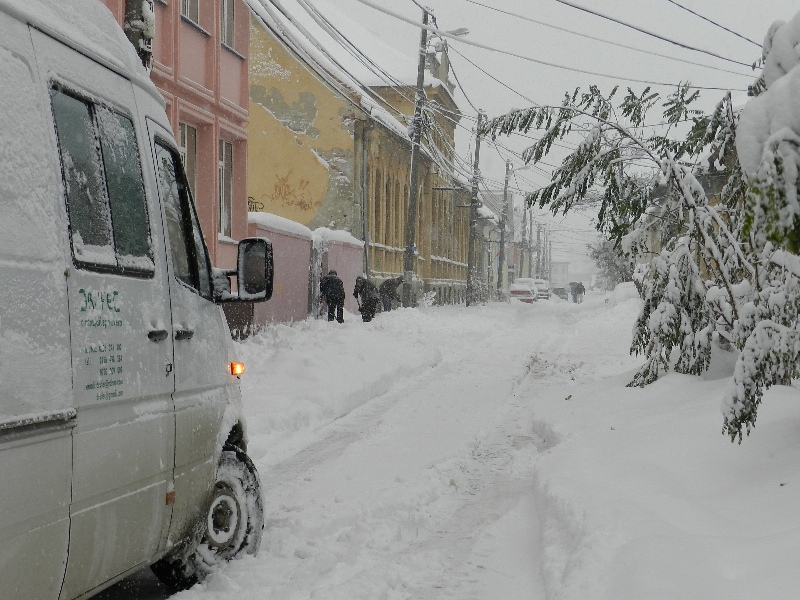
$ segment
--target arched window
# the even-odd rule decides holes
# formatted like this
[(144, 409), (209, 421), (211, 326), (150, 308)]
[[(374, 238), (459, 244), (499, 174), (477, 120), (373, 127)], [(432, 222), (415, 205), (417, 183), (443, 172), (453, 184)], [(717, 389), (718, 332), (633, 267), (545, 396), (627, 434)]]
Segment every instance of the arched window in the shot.
[(385, 221), (384, 225), (385, 235), (385, 243), (390, 246), (394, 245), (395, 241), (393, 238), (392, 222), (393, 210), (391, 176), (387, 173), (385, 180), (385, 210), (384, 215)]
[(381, 189), (382, 175), (380, 170), (375, 170), (374, 182), (373, 203), (374, 209), (372, 212), (372, 225), (373, 241), (376, 243), (383, 243), (384, 241), (381, 229), (381, 225), (383, 218), (383, 203), (381, 193)]
[(397, 245), (404, 248), (404, 216), (403, 212), (404, 202), (401, 192), (401, 187), (400, 182), (396, 179), (394, 189), (394, 196), (395, 200), (394, 204), (395, 218), (395, 237)]

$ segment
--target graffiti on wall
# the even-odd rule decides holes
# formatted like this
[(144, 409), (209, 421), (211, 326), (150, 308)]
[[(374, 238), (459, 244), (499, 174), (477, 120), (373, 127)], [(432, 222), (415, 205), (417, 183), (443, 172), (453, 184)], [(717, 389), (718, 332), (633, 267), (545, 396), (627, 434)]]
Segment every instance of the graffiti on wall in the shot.
[(261, 195), (259, 200), (253, 197), (248, 197), (248, 211), (264, 211), (267, 205), (273, 206), (292, 207), (303, 211), (316, 210), (322, 203), (314, 200), (311, 190), (311, 182), (306, 178), (292, 178), (292, 168), (283, 176), (276, 174), (272, 192)]

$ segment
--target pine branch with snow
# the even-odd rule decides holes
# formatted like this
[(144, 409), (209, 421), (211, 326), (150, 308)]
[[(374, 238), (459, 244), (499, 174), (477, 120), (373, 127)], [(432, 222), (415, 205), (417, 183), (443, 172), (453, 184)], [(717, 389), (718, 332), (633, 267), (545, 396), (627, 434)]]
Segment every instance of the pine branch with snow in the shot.
[[(591, 195), (600, 195), (597, 229), (625, 254), (643, 264), (644, 275), (640, 282), (644, 303), (635, 328), (631, 352), (645, 356), (645, 363), (630, 384), (644, 386), (672, 367), (680, 373), (699, 374), (708, 368), (713, 336), (733, 340), (747, 283), (753, 275), (752, 261), (739, 237), (746, 223), (743, 217), (745, 181), (732, 152), (736, 124), (729, 94), (710, 116), (691, 108), (699, 96), (685, 84), (664, 99), (648, 89), (638, 95), (629, 89), (616, 108), (612, 102), (617, 89), (605, 97), (593, 86), (588, 93), (568, 95), (560, 107), (539, 107), (515, 112), (490, 122), (485, 129), (495, 135), (541, 127), (545, 135), (523, 155), (534, 163), (547, 155), (555, 141), (573, 132), (584, 132), (584, 139), (556, 170), (550, 184), (528, 196), (528, 201), (556, 212), (565, 212)], [(729, 176), (726, 184), (713, 203), (698, 179), (701, 153), (707, 154), (707, 170)], [(666, 133), (648, 134), (645, 125), (650, 111), (660, 105), (668, 127)], [(691, 130), (683, 139), (673, 135), (679, 123), (691, 122)]]

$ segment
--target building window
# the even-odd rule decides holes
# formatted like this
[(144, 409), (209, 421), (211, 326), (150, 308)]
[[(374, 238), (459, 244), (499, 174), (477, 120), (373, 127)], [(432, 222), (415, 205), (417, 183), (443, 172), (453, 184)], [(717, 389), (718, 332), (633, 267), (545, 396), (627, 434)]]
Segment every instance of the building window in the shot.
[(235, 40), (234, 37), (235, 29), (234, 8), (235, 0), (221, 0), (221, 29), (220, 31), (221, 43), (226, 46), (233, 49)]
[(392, 218), (393, 205), (391, 179), (388, 174), (385, 179), (385, 221), (384, 225), (385, 237), (385, 243), (390, 246), (394, 246), (396, 241), (393, 239)]
[(199, 0), (181, 0), (181, 15), (191, 21), (199, 25)]
[(188, 185), (192, 196), (196, 198), (195, 192), (196, 188), (197, 158), (197, 131), (195, 127), (181, 122), (179, 125), (179, 145), (180, 157), (183, 164)]
[(232, 237), (232, 208), (233, 186), (233, 167), (232, 144), (220, 139), (219, 146), (219, 233), (228, 237)]

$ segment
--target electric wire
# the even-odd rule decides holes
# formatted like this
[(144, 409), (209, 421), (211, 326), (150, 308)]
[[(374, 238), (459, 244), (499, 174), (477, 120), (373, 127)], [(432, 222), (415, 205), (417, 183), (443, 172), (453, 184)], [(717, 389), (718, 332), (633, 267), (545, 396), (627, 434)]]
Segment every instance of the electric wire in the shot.
[[(337, 28), (308, 0), (297, 0), (300, 5), (319, 26), (335, 41), (341, 46), (363, 66), (393, 87), (410, 89), (413, 97), (415, 90), (404, 84), (387, 72), (355, 45)], [(362, 85), (364, 89), (375, 96), (383, 103), (399, 114), (403, 114), (391, 105), (388, 101), (368, 86)], [(406, 96), (398, 89), (398, 93), (405, 99), (413, 103), (414, 101)], [(310, 33), (305, 32), (306, 37), (310, 37)], [(358, 79), (348, 72), (357, 82)]]
[(762, 47), (762, 45), (720, 24), (686, 7), (674, 0), (667, 0), (668, 2), (694, 15), (705, 21), (709, 22), (717, 27), (726, 31), (760, 48)]
[[(450, 47), (453, 52), (465, 60), (475, 68), (516, 95), (536, 106), (542, 106), (542, 105), (500, 80), (463, 54), (454, 48)], [(667, 126), (679, 123), (685, 123), (692, 122), (694, 119), (683, 119), (674, 123), (666, 122), (662, 122), (642, 125), (642, 127), (650, 127)], [(510, 135), (517, 135), (521, 137), (527, 137), (538, 141), (538, 138), (533, 137), (520, 132), (511, 132)], [(583, 129), (575, 129), (575, 131), (581, 132)], [(557, 142), (553, 145), (559, 145)]]
[(747, 74), (718, 67), (663, 54), (630, 46), (554, 25), (544, 22), (516, 13), (504, 10), (484, 4), (475, 0), (465, 0), (465, 1), (487, 9), (528, 21), (546, 27), (581, 37), (629, 50), (683, 63), (746, 77), (752, 78), (752, 74)]
[[(392, 106), (389, 102), (367, 86), (360, 83), (359, 79), (355, 76), (339, 61), (301, 24), (288, 13), (280, 3), (274, 1), (269, 4), (276, 7), (286, 20), (300, 32), (319, 52), (345, 75), (350, 78), (354, 86), (368, 94), (377, 102), (384, 105), (401, 116), (406, 117), (401, 112)], [(281, 36), (285, 43), (289, 44), (296, 53), (309, 63), (318, 62), (301, 47), (291, 42), (286, 36)], [(327, 81), (348, 99), (347, 84), (334, 77), (335, 81)], [(276, 22), (280, 22), (266, 4), (265, 0), (258, 0), (265, 10)], [(381, 122), (366, 111), (374, 122)], [(270, 27), (259, 15), (259, 19), (268, 28)], [(339, 88), (344, 86), (344, 90)]]
[(621, 20), (588, 8), (573, 3), (567, 0), (554, 0), (557, 2), (592, 15), (605, 19), (640, 32), (644, 34), (669, 43), (679, 47), (708, 55), (732, 63), (751, 68), (750, 64), (725, 57), (708, 50), (703, 49), (680, 42), (659, 34), (631, 24)]
[[(450, 38), (460, 43), (511, 56), (523, 60), (550, 67), (589, 75), (621, 81), (625, 81), (650, 85), (668, 87), (673, 87), (677, 84), (636, 78), (581, 69), (541, 60), (536, 58), (497, 48), (488, 45), (459, 38), (458, 36), (449, 33), (405, 17), (395, 12), (382, 7), (369, 0), (357, 0), (358, 2), (397, 19), (436, 33), (440, 36)], [(726, 87), (702, 86), (689, 84), (690, 89), (701, 89), (726, 91), (732, 88)], [(748, 67), (749, 64), (733, 61)], [(736, 89), (736, 91), (746, 91), (743, 89)], [(555, 0), (561, 2), (566, 0)]]

